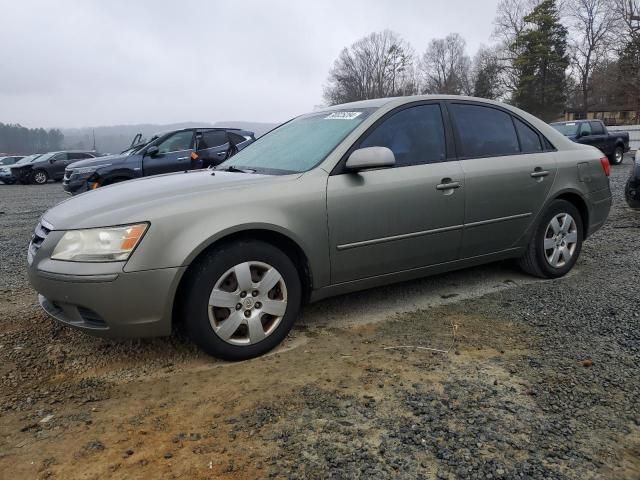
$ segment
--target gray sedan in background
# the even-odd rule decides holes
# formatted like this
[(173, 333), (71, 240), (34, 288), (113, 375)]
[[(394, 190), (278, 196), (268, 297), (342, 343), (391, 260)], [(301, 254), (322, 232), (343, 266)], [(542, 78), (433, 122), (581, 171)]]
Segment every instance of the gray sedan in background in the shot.
[(467, 97), (445, 96), (419, 96), (371, 100), (336, 106), (297, 117), (275, 129), (214, 170), (187, 172), (140, 179), (82, 194), (47, 211), (38, 224), (28, 250), (28, 274), (45, 311), (60, 321), (91, 333), (108, 336), (169, 335), (174, 323), (182, 323), (192, 339), (208, 353), (225, 359), (238, 360), (261, 355), (285, 339), (304, 303), (335, 295), (508, 258), (518, 259), (524, 271), (543, 278), (561, 277), (575, 265), (584, 240), (604, 224), (610, 210), (609, 163), (596, 148), (572, 142), (545, 123), (521, 110), (496, 102)]

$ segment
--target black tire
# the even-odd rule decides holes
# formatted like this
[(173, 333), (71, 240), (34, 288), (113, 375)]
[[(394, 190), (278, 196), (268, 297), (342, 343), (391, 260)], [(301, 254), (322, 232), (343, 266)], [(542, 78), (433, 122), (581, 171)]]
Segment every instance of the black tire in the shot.
[[(302, 295), (302, 288), (297, 269), (291, 259), (279, 249), (265, 242), (249, 240), (242, 240), (236, 242), (224, 244), (210, 251), (193, 265), (187, 273), (178, 308), (182, 321), (191, 340), (210, 355), (226, 360), (237, 361), (257, 357), (269, 351), (282, 342), (291, 329), (300, 311)], [(209, 319), (209, 298), (216, 282), (230, 269), (239, 264), (253, 261), (262, 262), (274, 267), (280, 274), (286, 286), (287, 296), (286, 310), (279, 323), (271, 333), (262, 340), (253, 344), (241, 346), (228, 343), (215, 333)]]
[[(580, 254), (583, 238), (583, 222), (579, 210), (571, 203), (564, 200), (554, 200), (549, 206), (541, 218), (531, 239), (526, 252), (519, 260), (519, 265), (522, 270), (531, 275), (543, 278), (557, 278), (563, 276), (571, 270), (575, 264)], [(544, 248), (544, 242), (547, 229), (552, 219), (556, 216), (563, 213), (568, 213), (574, 220), (576, 224), (577, 234), (577, 240), (575, 249), (571, 258), (566, 264), (561, 267), (557, 268), (551, 265), (547, 259)]]
[(610, 165), (618, 165), (622, 164), (624, 155), (624, 150), (621, 146), (617, 146), (612, 154), (608, 156), (608, 158)]
[(48, 173), (44, 170), (39, 169), (37, 170), (36, 170), (32, 173), (31, 178), (32, 183), (39, 184), (37, 185), (42, 185), (47, 183), (49, 179), (49, 177)]
[(636, 209), (640, 209), (640, 189), (637, 188), (637, 181), (633, 181), (633, 177), (630, 177), (627, 181), (625, 187), (625, 197), (628, 204), (630, 208)]

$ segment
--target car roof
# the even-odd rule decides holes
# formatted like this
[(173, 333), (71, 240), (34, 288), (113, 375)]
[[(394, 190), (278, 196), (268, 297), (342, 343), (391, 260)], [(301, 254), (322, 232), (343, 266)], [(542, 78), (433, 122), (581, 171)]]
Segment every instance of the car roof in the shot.
[(550, 125), (555, 125), (572, 124), (583, 123), (593, 121), (601, 121), (598, 119), (581, 119), (579, 120), (575, 120), (556, 122), (551, 122)]
[(429, 94), (425, 95), (418, 95), (394, 97), (389, 97), (358, 101), (330, 106), (319, 110), (319, 112), (325, 111), (342, 110), (349, 108), (380, 108), (393, 103), (397, 106), (418, 101), (442, 100), (472, 101), (504, 107), (515, 108), (512, 106), (499, 101), (476, 97), (459, 95)]

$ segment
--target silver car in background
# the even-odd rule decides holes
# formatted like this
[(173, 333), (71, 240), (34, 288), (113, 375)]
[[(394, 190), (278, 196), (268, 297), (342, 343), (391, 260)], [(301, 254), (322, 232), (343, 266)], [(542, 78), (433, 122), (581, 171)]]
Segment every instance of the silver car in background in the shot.
[(28, 251), (28, 273), (44, 310), (59, 321), (95, 334), (110, 336), (169, 335), (174, 323), (183, 323), (194, 342), (213, 355), (233, 361), (263, 354), (285, 339), (304, 303), (344, 293), (508, 258), (518, 259), (525, 272), (550, 279), (566, 274), (577, 261), (583, 240), (603, 225), (610, 210), (609, 163), (597, 149), (570, 141), (548, 125), (525, 112), (497, 102), (457, 96), (418, 96), (372, 100), (336, 106), (297, 117), (269, 133), (214, 170), (186, 172), (141, 179), (92, 191), (66, 201), (47, 211), (37, 226)]

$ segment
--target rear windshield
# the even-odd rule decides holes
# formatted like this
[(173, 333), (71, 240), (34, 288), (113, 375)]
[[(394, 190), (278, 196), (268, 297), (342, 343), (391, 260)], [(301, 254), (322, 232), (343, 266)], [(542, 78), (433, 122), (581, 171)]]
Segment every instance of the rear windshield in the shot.
[(565, 136), (576, 136), (579, 128), (579, 124), (574, 122), (570, 123), (557, 123), (551, 124), (551, 126)]
[(366, 119), (376, 109), (355, 109), (351, 110), (338, 110), (307, 114), (294, 119), (273, 130), (256, 141), (222, 164), (221, 168), (232, 166), (242, 169), (250, 169), (260, 173), (282, 174), (289, 173), (298, 173), (310, 170), (322, 162), (344, 138)]

